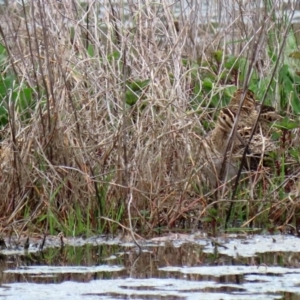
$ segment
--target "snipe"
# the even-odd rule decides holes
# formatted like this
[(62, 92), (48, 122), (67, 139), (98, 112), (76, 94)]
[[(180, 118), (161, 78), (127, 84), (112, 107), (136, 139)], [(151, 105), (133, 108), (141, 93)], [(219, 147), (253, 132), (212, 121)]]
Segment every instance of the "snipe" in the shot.
[[(247, 164), (250, 169), (256, 169), (262, 160), (266, 152), (272, 151), (276, 149), (276, 145), (271, 139), (269, 132), (271, 123), (280, 117), (275, 111), (273, 107), (262, 105), (256, 101), (254, 94), (251, 90), (244, 91), (240, 88), (234, 94), (228, 106), (221, 110), (216, 123), (215, 127), (204, 141), (205, 156), (207, 160), (204, 172), (210, 183), (215, 186), (218, 181), (225, 178), (229, 179), (236, 175), (242, 154), (249, 139), (254, 125), (258, 122), (257, 127), (246, 154), (247, 156)], [(236, 131), (232, 133), (235, 122), (236, 124)], [(259, 110), (262, 110), (261, 114), (259, 116)]]

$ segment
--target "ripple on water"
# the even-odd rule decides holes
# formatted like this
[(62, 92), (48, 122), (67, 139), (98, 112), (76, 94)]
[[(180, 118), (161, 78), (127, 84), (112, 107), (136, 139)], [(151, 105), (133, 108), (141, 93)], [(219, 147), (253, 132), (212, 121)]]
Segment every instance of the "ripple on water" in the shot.
[(65, 248), (55, 247), (51, 241), (42, 253), (30, 246), (28, 251), (19, 250), (13, 253), (6, 249), (1, 250), (0, 264), (3, 271), (1, 279), (0, 297), (7, 299), (71, 299), (95, 299), (95, 296), (102, 299), (124, 299), (128, 297), (138, 299), (282, 299), (282, 295), (300, 295), (300, 239), (292, 236), (230, 235), (219, 238), (212, 239), (197, 235), (172, 235), (140, 242), (143, 250), (140, 254), (134, 243), (124, 243), (119, 239), (113, 239), (106, 237), (95, 237), (84, 239), (64, 238)]

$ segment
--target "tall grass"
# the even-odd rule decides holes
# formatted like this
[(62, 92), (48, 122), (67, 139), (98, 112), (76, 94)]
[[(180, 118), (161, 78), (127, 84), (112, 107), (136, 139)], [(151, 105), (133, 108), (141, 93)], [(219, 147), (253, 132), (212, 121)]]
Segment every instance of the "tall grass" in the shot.
[[(129, 1), (116, 4), (111, 1), (96, 1), (92, 2), (32, 0), (20, 4), (13, 2), (1, 6), (0, 35), (0, 75), (1, 175), (1, 224), (3, 229), (18, 230), (49, 230), (51, 234), (62, 230), (67, 234), (75, 234), (98, 232), (115, 232), (119, 228), (126, 228), (148, 234), (172, 228), (190, 228), (205, 220), (216, 226), (224, 223), (232, 188), (230, 183), (217, 188), (208, 186), (201, 176), (200, 140), (213, 128), (219, 108), (227, 104), (235, 89), (246, 85), (254, 91), (260, 100), (267, 91), (265, 103), (270, 104), (288, 116), (300, 113), (298, 59), (288, 56), (297, 50), (297, 37), (289, 24), (290, 10), (283, 1), (250, 1), (246, 2), (222, 0), (208, 7), (202, 1), (172, 2)], [(255, 174), (245, 174), (234, 201), (238, 201), (241, 218), (256, 227), (267, 219), (269, 207), (289, 201), (295, 203), (294, 180), (300, 171), (294, 168), (287, 176), (283, 165), (278, 165), (278, 175), (264, 168)], [(294, 142), (292, 163), (299, 162), (298, 143)], [(283, 149), (277, 155), (286, 156), (287, 150)], [(288, 211), (296, 207), (289, 202)], [(185, 222), (190, 218), (192, 225)], [(284, 34), (287, 29), (287, 43)]]

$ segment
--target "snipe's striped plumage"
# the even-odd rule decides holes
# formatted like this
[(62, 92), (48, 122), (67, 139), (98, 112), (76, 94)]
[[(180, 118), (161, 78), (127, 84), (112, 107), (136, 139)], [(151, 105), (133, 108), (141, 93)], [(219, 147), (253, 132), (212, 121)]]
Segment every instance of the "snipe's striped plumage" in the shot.
[[(249, 168), (257, 168), (264, 156), (267, 152), (275, 150), (276, 144), (271, 140), (270, 129), (270, 124), (281, 117), (275, 111), (273, 107), (262, 105), (255, 100), (254, 93), (250, 90), (243, 91), (242, 89), (238, 89), (234, 94), (228, 106), (221, 110), (217, 120), (215, 128), (209, 133), (208, 137), (204, 141), (204, 145), (206, 161), (204, 167), (204, 174), (210, 183), (214, 186), (221, 180), (229, 179), (236, 175), (241, 157), (248, 142), (253, 128), (257, 121), (257, 126), (248, 148), (247, 156), (247, 160)], [(260, 116), (258, 112), (262, 109)], [(233, 131), (235, 124), (235, 133)]]
[(268, 135), (270, 131), (270, 124), (276, 120), (280, 119), (280, 115), (276, 112), (274, 107), (266, 105), (260, 103), (256, 100), (253, 92), (248, 89), (245, 93), (243, 89), (238, 89), (234, 94), (228, 106), (231, 110), (233, 112), (237, 113), (240, 103), (242, 102), (241, 108), (239, 116), (239, 121), (238, 123), (240, 128), (243, 128), (244, 126), (253, 128), (257, 120), (258, 123), (257, 125), (257, 133), (260, 133), (264, 136)]

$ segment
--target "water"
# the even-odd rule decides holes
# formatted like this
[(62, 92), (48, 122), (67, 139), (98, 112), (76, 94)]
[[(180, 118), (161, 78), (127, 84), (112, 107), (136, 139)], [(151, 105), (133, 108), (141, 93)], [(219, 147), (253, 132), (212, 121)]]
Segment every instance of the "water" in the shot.
[(292, 236), (231, 235), (213, 239), (198, 235), (172, 235), (140, 242), (142, 247), (141, 254), (134, 243), (128, 242), (124, 243), (121, 239), (102, 236), (87, 239), (75, 238), (64, 239), (65, 246), (61, 248), (59, 239), (49, 238), (43, 252), (37, 251), (39, 242), (35, 240), (30, 246), (28, 251), (24, 251), (20, 246), (16, 249), (3, 249), (1, 255), (1, 278), (0, 297), (10, 299), (95, 299), (95, 296), (105, 299), (284, 299), (288, 294), (292, 300), (300, 297), (300, 239)]

